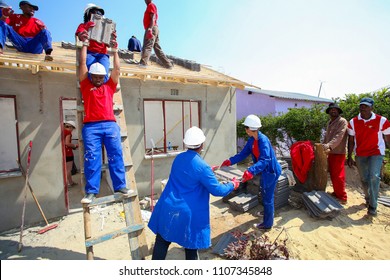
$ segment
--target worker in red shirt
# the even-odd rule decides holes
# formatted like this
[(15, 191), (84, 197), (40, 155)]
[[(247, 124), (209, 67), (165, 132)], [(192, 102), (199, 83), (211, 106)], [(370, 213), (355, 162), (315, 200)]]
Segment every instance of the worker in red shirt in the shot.
[(170, 69), (173, 67), (173, 63), (167, 58), (162, 49), (160, 45), (159, 36), (159, 31), (157, 23), (158, 13), (156, 5), (150, 0), (144, 0), (147, 6), (146, 10), (144, 14), (143, 22), (145, 30), (145, 34), (144, 36), (142, 54), (140, 62), (140, 67), (147, 67), (147, 65), (151, 55), (152, 49), (154, 49), (156, 55), (159, 59), (164, 67)]
[(1, 8), (0, 33), (0, 52), (2, 54), (6, 38), (10, 40), (18, 51), (28, 53), (39, 54), (45, 51), (45, 60), (52, 61), (53, 57), (51, 56), (52, 50), (52, 41), (51, 34), (47, 29), (44, 23), (38, 19), (34, 17), (35, 11), (38, 11), (39, 7), (27, 1), (20, 1), (19, 6), (23, 13), (21, 14), (15, 14), (11, 7), (4, 7), (5, 5)]
[(377, 216), (377, 202), (379, 190), (381, 170), (385, 153), (385, 138), (388, 145), (390, 145), (390, 122), (384, 117), (376, 114), (372, 112), (374, 101), (372, 98), (366, 97), (360, 100), (359, 108), (360, 114), (349, 121), (347, 130), (349, 135), (348, 144), (348, 166), (351, 167), (354, 163), (351, 155), (354, 150), (356, 163), (361, 180), (365, 196), (366, 204), (368, 208), (368, 215), (373, 216)]
[[(110, 176), (112, 180), (114, 191), (119, 192), (128, 197), (133, 191), (126, 187), (125, 169), (122, 152), (120, 128), (117, 124), (113, 111), (113, 98), (119, 81), (120, 71), (120, 65), (116, 40), (115, 38), (110, 42), (114, 48), (114, 67), (107, 82), (104, 84), (104, 78), (107, 74), (103, 65), (98, 62), (92, 64), (88, 70), (86, 63), (87, 57), (87, 43), (83, 44), (80, 54), (79, 65), (79, 72), (80, 88), (84, 104), (84, 118), (83, 122), (82, 135), (84, 143), (84, 173), (86, 181), (85, 190), (85, 195), (80, 203), (91, 203), (100, 190), (100, 186), (102, 159), (102, 143), (106, 147)], [(89, 72), (91, 75), (91, 81), (88, 77)]]
[[(104, 9), (90, 2), (85, 8), (84, 13), (84, 22), (79, 25), (75, 33), (79, 40), (83, 42), (90, 41), (87, 50), (87, 58), (86, 62), (88, 70), (92, 64), (98, 62), (104, 66), (108, 74), (109, 71), (110, 62), (107, 48), (108, 46), (102, 42), (98, 42), (94, 40), (89, 40), (89, 39), (88, 32), (90, 28), (93, 28), (94, 24), (91, 20), (93, 15), (95, 14), (103, 16), (105, 14)], [(106, 83), (108, 79), (108, 75), (106, 75), (104, 81)]]

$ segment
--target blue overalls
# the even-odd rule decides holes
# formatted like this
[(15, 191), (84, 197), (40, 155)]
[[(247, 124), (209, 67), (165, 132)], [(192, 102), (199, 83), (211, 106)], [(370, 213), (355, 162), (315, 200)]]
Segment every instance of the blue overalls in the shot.
[(258, 160), (255, 156), (252, 151), (253, 144), (255, 140), (254, 137), (250, 137), (242, 151), (229, 159), (232, 165), (243, 161), (251, 154), (254, 164), (248, 168), (248, 171), (255, 175), (261, 173), (260, 180), (260, 191), (262, 196), (264, 211), (263, 222), (264, 228), (270, 228), (273, 226), (274, 214), (274, 193), (277, 182), (281, 172), (281, 167), (276, 157), (271, 144), (267, 136), (258, 131), (258, 146), (260, 154)]

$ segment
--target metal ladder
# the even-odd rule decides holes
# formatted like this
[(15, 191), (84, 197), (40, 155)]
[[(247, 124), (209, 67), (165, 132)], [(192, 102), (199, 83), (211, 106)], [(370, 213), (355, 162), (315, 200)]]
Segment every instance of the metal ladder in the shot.
[[(142, 218), (132, 161), (130, 146), (127, 134), (127, 129), (125, 115), (123, 109), (122, 95), (120, 87), (120, 83), (118, 83), (117, 91), (114, 95), (114, 112), (117, 123), (120, 127), (122, 144), (122, 149), (126, 172), (126, 177), (127, 187), (133, 190), (133, 194), (126, 198), (121, 194), (113, 194), (108, 196), (96, 198), (89, 204), (83, 204), (83, 212), (86, 254), (88, 260), (94, 260), (93, 246), (103, 242), (111, 240), (127, 233), (130, 249), (131, 260), (143, 260), (148, 253), (148, 250), (145, 233), (144, 224)], [(108, 205), (120, 202), (122, 202), (125, 216), (126, 227), (114, 231), (97, 237), (93, 237), (91, 223), (91, 208), (104, 204)], [(82, 137), (82, 129), (84, 113), (84, 108), (79, 83), (79, 67), (80, 44), (76, 40), (76, 65), (77, 87), (77, 105), (79, 132), (79, 149), (81, 177), (81, 184), (85, 186), (84, 167), (84, 145)], [(106, 170), (107, 182), (112, 186), (109, 175), (107, 162), (102, 165), (102, 172)], [(108, 157), (104, 157), (106, 162)]]

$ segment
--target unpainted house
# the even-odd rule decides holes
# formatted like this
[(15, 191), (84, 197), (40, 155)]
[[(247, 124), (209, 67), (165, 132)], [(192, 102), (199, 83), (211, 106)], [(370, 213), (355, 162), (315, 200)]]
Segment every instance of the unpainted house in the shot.
[[(62, 124), (66, 120), (76, 120), (77, 111), (76, 100), (78, 94), (76, 74), (76, 52), (69, 43), (54, 43), (54, 61), (50, 62), (44, 61), (44, 56), (17, 52), (13, 49), (5, 48), (4, 53), (0, 58), (0, 108), (2, 116), (0, 120), (2, 131), (0, 138), (0, 210), (3, 214), (0, 218), (0, 231), (20, 226), (24, 194), (25, 178), (18, 167), (17, 160), (26, 168), (26, 149), (31, 139), (33, 143), (29, 181), (48, 219), (56, 218), (81, 209), (80, 201), (83, 195), (83, 186), (79, 185), (71, 188), (65, 185)], [(127, 136), (130, 142), (132, 160), (139, 197), (149, 196), (152, 184), (157, 195), (161, 190), (161, 181), (168, 178), (172, 161), (184, 148), (182, 141), (186, 129), (194, 125), (201, 127), (204, 131), (207, 138), (202, 156), (211, 164), (218, 164), (228, 156), (236, 152), (236, 101), (235, 94), (236, 88), (244, 89), (245, 83), (202, 66), (191, 62), (178, 60), (173, 70), (167, 70), (154, 63), (145, 70), (132, 63), (138, 58), (132, 56), (125, 59), (127, 53), (122, 53), (120, 82), (127, 129)], [(43, 220), (30, 194), (27, 194), (27, 201), (25, 223), (29, 225)], [(102, 184), (101, 193), (110, 192), (106, 185)], [(151, 183), (151, 171), (153, 166), (154, 179)], [(78, 137), (77, 132), (73, 132), (74, 142)], [(75, 161), (78, 166), (78, 157), (76, 152)], [(75, 180), (79, 179), (80, 174), (75, 174)], [(152, 165), (152, 143), (154, 144)]]
[(275, 115), (288, 112), (288, 108), (299, 108), (306, 107), (308, 108), (315, 104), (328, 104), (333, 101), (330, 99), (313, 96), (299, 93), (265, 90), (253, 87), (245, 87), (245, 89), (238, 89), (236, 93), (237, 111), (237, 121), (245, 117), (249, 114), (255, 114), (260, 116)]

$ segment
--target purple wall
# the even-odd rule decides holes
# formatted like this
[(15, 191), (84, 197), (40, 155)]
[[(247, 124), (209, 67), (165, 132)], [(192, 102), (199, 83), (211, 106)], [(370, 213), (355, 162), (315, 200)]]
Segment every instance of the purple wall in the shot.
[(247, 90), (236, 89), (237, 121), (245, 117), (250, 114), (255, 114), (261, 116), (265, 116), (269, 114), (277, 115), (280, 113), (284, 113), (288, 112), (288, 108), (300, 108), (304, 107), (309, 108), (314, 104), (318, 103), (322, 103), (327, 105), (330, 102), (304, 101), (306, 100), (289, 99), (274, 97), (270, 97), (269, 95), (260, 93), (254, 93), (250, 94)]
[(237, 121), (245, 117), (250, 114), (265, 116), (266, 115), (275, 113), (275, 98), (270, 97), (266, 95), (260, 93), (256, 93), (248, 94), (248, 91), (244, 90), (236, 89), (236, 105)]

